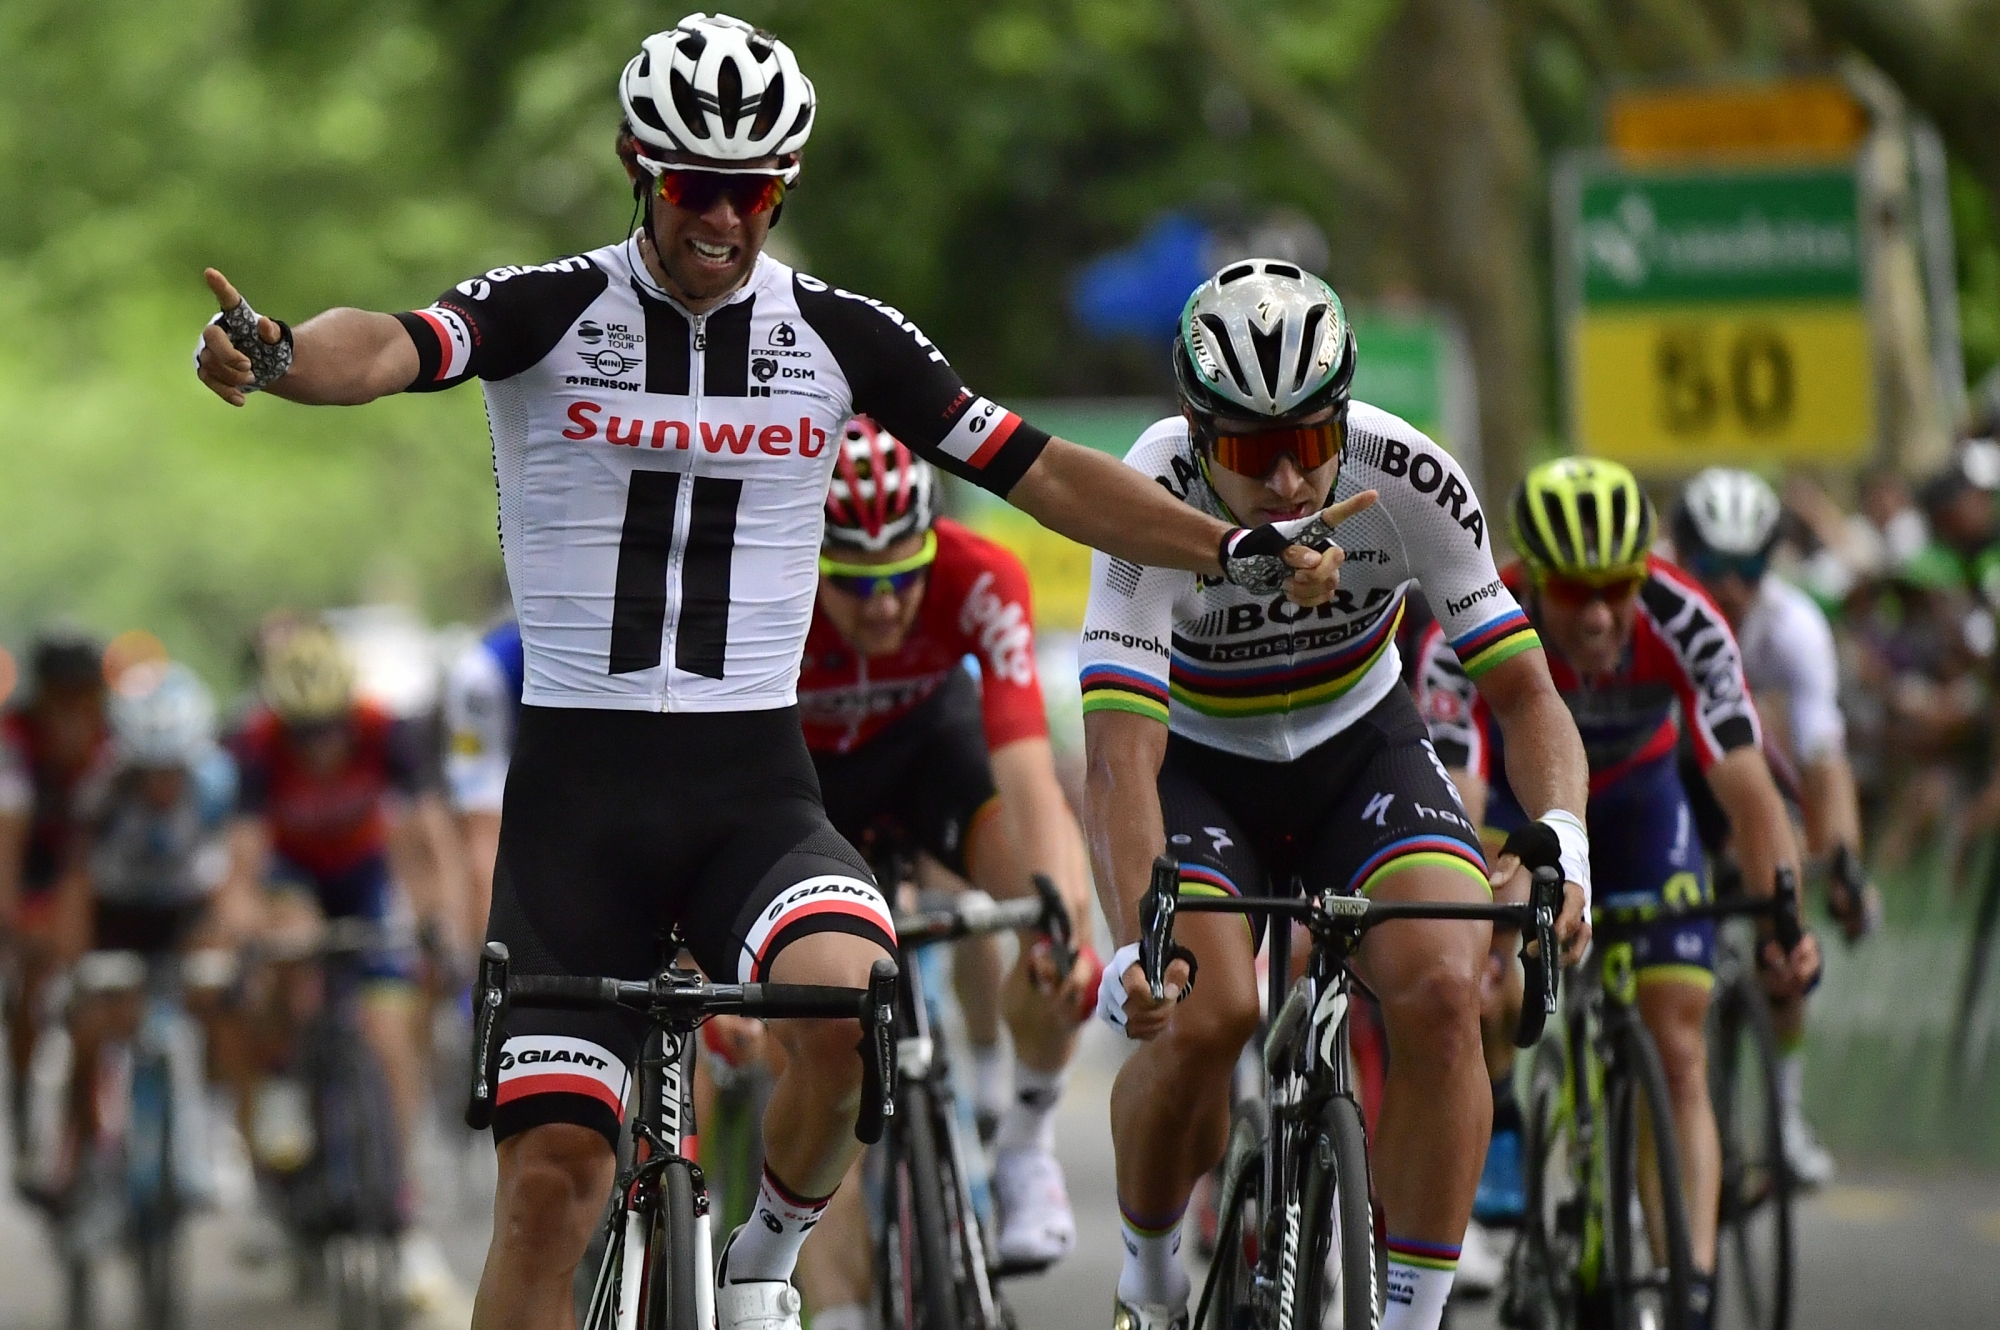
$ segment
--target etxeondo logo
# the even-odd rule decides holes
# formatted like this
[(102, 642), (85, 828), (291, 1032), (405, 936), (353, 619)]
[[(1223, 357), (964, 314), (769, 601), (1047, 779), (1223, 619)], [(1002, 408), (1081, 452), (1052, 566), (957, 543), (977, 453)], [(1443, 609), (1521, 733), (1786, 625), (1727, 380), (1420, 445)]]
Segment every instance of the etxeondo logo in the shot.
[[(713, 455), (726, 451), (740, 456), (754, 446), (765, 455), (818, 458), (826, 447), (827, 431), (813, 425), (810, 417), (800, 417), (796, 431), (789, 425), (700, 421), (695, 427), (684, 421), (611, 415), (604, 421), (601, 432), (606, 442), (621, 446), (689, 450), (698, 431), (701, 446)], [(598, 417), (606, 408), (593, 401), (573, 402), (566, 414), (572, 425), (561, 432), (564, 438), (581, 443), (600, 436)]]

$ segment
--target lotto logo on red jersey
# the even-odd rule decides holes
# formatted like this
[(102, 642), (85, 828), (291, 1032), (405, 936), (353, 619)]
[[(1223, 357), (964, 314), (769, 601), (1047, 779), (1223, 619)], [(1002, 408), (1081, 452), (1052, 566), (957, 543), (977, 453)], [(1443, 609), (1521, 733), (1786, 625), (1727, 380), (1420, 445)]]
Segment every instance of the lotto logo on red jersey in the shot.
[(1022, 604), (1005, 600), (992, 589), (994, 574), (988, 571), (981, 573), (972, 586), (961, 609), (959, 626), (962, 634), (978, 639), (984, 659), (981, 665), (998, 677), (1024, 687), (1032, 683), (1035, 678), (1032, 629)]

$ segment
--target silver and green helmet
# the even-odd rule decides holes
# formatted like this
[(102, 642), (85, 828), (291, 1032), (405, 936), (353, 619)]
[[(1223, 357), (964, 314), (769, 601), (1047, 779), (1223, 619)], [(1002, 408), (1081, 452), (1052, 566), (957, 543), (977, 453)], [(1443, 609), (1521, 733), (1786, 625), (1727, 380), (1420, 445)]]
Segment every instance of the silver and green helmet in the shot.
[(1226, 265), (1194, 291), (1183, 309), (1173, 351), (1173, 367), (1182, 399), (1198, 418), (1225, 416), (1295, 420), (1347, 402), (1356, 360), (1355, 340), (1339, 298), (1327, 282), (1292, 263), (1274, 259), (1247, 259)]

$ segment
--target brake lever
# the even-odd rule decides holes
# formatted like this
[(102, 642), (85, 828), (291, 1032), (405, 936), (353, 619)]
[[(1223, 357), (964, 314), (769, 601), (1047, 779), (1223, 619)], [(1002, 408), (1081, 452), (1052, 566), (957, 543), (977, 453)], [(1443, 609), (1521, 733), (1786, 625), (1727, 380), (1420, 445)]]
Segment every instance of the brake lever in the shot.
[(1140, 905), (1141, 936), (1139, 940), (1140, 960), (1153, 999), (1156, 1003), (1165, 1001), (1165, 975), (1167, 967), (1175, 958), (1185, 961), (1188, 968), (1188, 979), (1179, 998), (1183, 1001), (1193, 987), (1198, 964), (1193, 952), (1174, 941), (1174, 923), (1178, 907), (1179, 863), (1169, 855), (1156, 856), (1148, 890)]
[(1787, 865), (1778, 867), (1774, 875), (1776, 904), (1774, 916), (1774, 930), (1776, 939), (1786, 957), (1790, 957), (1802, 940), (1802, 928), (1799, 917), (1797, 879), (1793, 869)]
[(1559, 869), (1545, 866), (1533, 870), (1530, 902), (1533, 930), (1523, 929), (1520, 956), (1524, 973), (1523, 1001), (1513, 1041), (1520, 1048), (1530, 1048), (1540, 1041), (1547, 1019), (1556, 1012), (1560, 968), (1556, 953), (1555, 922), (1561, 910), (1564, 883)]
[(1049, 941), (1049, 955), (1060, 981), (1068, 977), (1075, 964), (1077, 953), (1072, 943), (1073, 934), (1072, 923), (1065, 903), (1054, 881), (1045, 874), (1036, 873), (1030, 877), (1043, 906), (1041, 928)]
[(463, 1119), (471, 1130), (484, 1131), (491, 1125), (497, 1098), (497, 1080), (508, 1005), (507, 989), (510, 956), (507, 946), (497, 941), (489, 941), (482, 947), (473, 999), (473, 1061), (468, 1099)]
[(864, 1029), (857, 1050), (863, 1062), (863, 1080), (860, 1110), (854, 1130), (857, 1140), (870, 1146), (880, 1140), (886, 1119), (894, 1116), (895, 1052), (894, 1024), (898, 967), (894, 961), (886, 958), (876, 961), (871, 968), (868, 990), (862, 1013)]

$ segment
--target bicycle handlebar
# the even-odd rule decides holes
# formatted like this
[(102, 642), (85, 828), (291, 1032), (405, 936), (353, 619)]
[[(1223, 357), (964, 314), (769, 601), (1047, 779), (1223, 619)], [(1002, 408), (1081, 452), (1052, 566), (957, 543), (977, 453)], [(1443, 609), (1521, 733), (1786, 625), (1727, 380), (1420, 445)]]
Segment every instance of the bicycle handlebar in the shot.
[(1048, 940), (1059, 972), (1067, 976), (1075, 961), (1070, 915), (1057, 887), (1045, 874), (1033, 874), (1036, 896), (997, 902), (983, 892), (966, 892), (944, 908), (896, 915), (894, 925), (899, 944), (911, 949), (978, 936), (1025, 929), (1040, 931)]
[(1776, 874), (1773, 895), (1759, 898), (1744, 897), (1689, 906), (1681, 906), (1650, 902), (1636, 905), (1599, 905), (1593, 909), (1594, 928), (1613, 939), (1631, 935), (1662, 921), (1717, 920), (1737, 917), (1772, 916), (1776, 941), (1788, 956), (1803, 937), (1796, 874), (1788, 867), (1780, 867)]
[(669, 971), (640, 982), (601, 977), (509, 975), (510, 956), (504, 944), (489, 941), (482, 950), (474, 995), (474, 1063), (465, 1120), (474, 1131), (490, 1127), (495, 1106), (505, 1016), (513, 1007), (565, 1010), (599, 1010), (622, 1007), (644, 1012), (655, 1024), (691, 1026), (710, 1015), (733, 1014), (765, 1019), (860, 1019), (864, 1030), (857, 1048), (864, 1066), (861, 1114), (855, 1129), (857, 1138), (870, 1145), (880, 1138), (883, 1120), (893, 1114), (894, 1039), (892, 1030), (897, 966), (886, 958), (873, 965), (868, 988), (760, 983), (725, 985), (678, 981)]
[(1140, 962), (1155, 1002), (1165, 1000), (1165, 971), (1175, 957), (1188, 961), (1190, 990), (1196, 969), (1193, 954), (1174, 940), (1174, 922), (1179, 912), (1260, 914), (1300, 919), (1317, 935), (1333, 933), (1356, 939), (1375, 925), (1394, 919), (1430, 919), (1484, 921), (1514, 926), (1522, 931), (1521, 956), (1525, 978), (1524, 998), (1515, 1033), (1516, 1045), (1525, 1048), (1538, 1042), (1548, 1017), (1556, 1011), (1560, 967), (1551, 961), (1556, 954), (1555, 922), (1562, 908), (1563, 880), (1558, 866), (1545, 863), (1534, 868), (1529, 902), (1514, 905), (1411, 901), (1377, 902), (1364, 897), (1325, 895), (1305, 898), (1251, 899), (1232, 897), (1178, 897), (1179, 862), (1163, 854), (1154, 861), (1152, 881), (1140, 905)]

